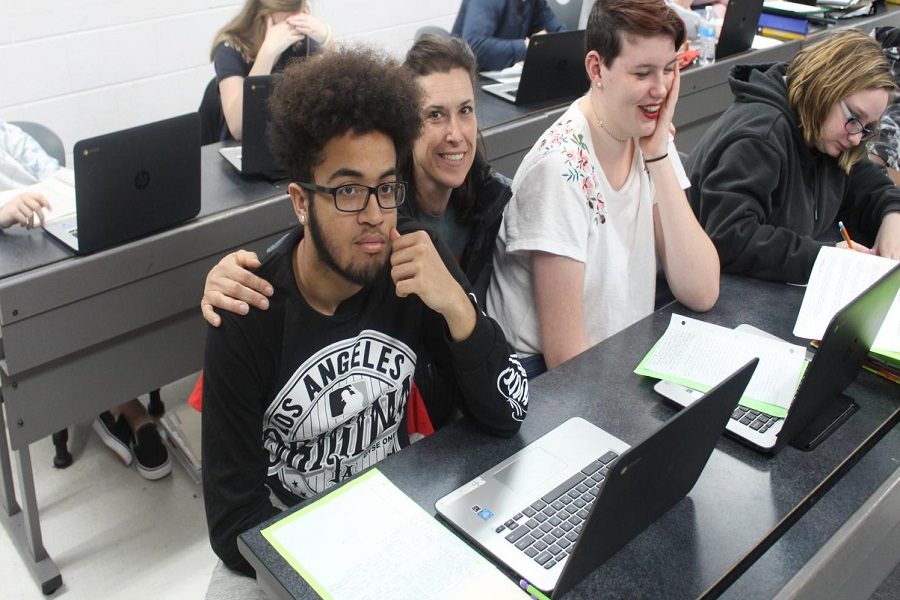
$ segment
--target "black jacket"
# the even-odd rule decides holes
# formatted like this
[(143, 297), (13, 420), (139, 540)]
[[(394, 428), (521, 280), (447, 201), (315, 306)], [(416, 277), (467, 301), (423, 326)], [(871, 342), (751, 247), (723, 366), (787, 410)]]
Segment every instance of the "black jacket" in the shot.
[[(483, 307), (492, 268), (492, 258), (497, 235), (502, 221), (503, 212), (511, 197), (511, 181), (497, 172), (485, 161), (481, 155), (477, 154), (471, 170), (473, 176), (471, 180), (474, 194), (474, 203), (464, 214), (464, 219), (471, 229), (470, 239), (463, 252), (459, 264), (475, 292), (479, 302)], [(414, 197), (403, 204), (400, 209), (401, 214), (415, 220), (419, 219), (420, 211)], [(457, 188), (451, 196), (450, 202), (461, 202), (461, 192)]]
[(884, 214), (900, 210), (900, 193), (882, 168), (866, 159), (856, 164), (848, 176), (839, 167), (836, 160), (805, 144), (795, 113), (788, 103), (785, 79), (786, 63), (757, 65), (739, 65), (732, 69), (730, 82), (736, 101), (708, 130), (690, 155), (687, 170), (692, 186), (689, 191), (690, 204), (718, 250), (723, 270), (770, 280), (806, 283), (820, 246), (838, 239), (835, 220), (842, 219), (854, 238), (863, 243), (874, 240)]
[[(484, 307), (492, 270), (492, 256), (504, 210), (511, 197), (510, 180), (493, 169), (479, 154), (472, 167), (472, 179), (474, 203), (465, 214), (464, 218), (471, 231), (471, 235), (460, 259), (460, 266), (469, 281), (480, 305)], [(435, 428), (439, 428), (449, 422), (455, 414), (453, 397), (446, 392), (452, 388), (442, 383), (427, 349), (422, 348), (419, 352), (415, 381), (424, 401), (431, 421)], [(409, 199), (400, 209), (404, 216), (416, 220), (421, 213), (415, 199)], [(454, 190), (449, 202), (461, 202), (461, 190)]]
[[(418, 359), (416, 348), (427, 348), (435, 370), (463, 413), (492, 435), (511, 436), (518, 430), (527, 409), (527, 383), (524, 372), (513, 358), (500, 326), (477, 310), (476, 327), (467, 340), (452, 343), (444, 319), (414, 295), (398, 299), (388, 271), (342, 303), (331, 317), (313, 311), (299, 292), (293, 270), (292, 254), (303, 233), (299, 227), (264, 262), (257, 273), (272, 283), (276, 291), (267, 311), (252, 310), (246, 317), (223, 312), (221, 327), (208, 329), (204, 368), (202, 443), (204, 496), (211, 546), (228, 567), (252, 574), (249, 564), (239, 555), (236, 536), (276, 514), (267, 486), (288, 506), (319, 493), (408, 445), (406, 407)], [(447, 249), (436, 243), (446, 265), (464, 288), (469, 287)], [(402, 233), (411, 230), (409, 222), (397, 224)]]

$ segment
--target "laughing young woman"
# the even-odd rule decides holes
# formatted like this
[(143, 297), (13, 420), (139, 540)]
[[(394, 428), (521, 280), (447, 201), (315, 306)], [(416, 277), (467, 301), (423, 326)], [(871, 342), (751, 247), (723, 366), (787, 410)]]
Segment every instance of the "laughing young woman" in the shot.
[(684, 38), (684, 24), (662, 0), (598, 0), (593, 7), (587, 24), (585, 65), (591, 84), (590, 90), (544, 133), (524, 159), (513, 181), (513, 196), (506, 209), (496, 245), (494, 271), (487, 299), (488, 313), (499, 321), (531, 377), (558, 365), (653, 311), (658, 257), (664, 267), (668, 284), (677, 299), (693, 310), (709, 310), (718, 298), (719, 264), (715, 249), (691, 212), (683, 189), (689, 185), (670, 134), (680, 81), (675, 55)]

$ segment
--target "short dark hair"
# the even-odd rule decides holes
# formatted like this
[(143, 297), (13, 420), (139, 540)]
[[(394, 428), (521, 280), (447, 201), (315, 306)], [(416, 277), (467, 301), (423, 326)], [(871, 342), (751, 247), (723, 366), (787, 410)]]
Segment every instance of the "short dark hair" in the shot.
[(585, 34), (586, 52), (597, 51), (606, 66), (610, 66), (621, 52), (621, 35), (630, 34), (644, 37), (665, 36), (672, 38), (676, 50), (684, 43), (686, 35), (684, 23), (673, 9), (662, 0), (596, 0), (590, 13)]
[(268, 133), (271, 149), (293, 181), (309, 181), (313, 168), (323, 161), (322, 150), (328, 141), (350, 131), (360, 134), (380, 131), (393, 140), (399, 162), (407, 153), (422, 128), (421, 91), (406, 71), (394, 60), (382, 52), (363, 46), (339, 48), (291, 65), (284, 72), (269, 101), (271, 122)]

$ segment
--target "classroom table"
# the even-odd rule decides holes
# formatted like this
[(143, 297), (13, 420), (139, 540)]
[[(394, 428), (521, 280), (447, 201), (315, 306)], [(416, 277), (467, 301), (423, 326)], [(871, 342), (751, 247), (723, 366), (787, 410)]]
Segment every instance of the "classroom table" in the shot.
[[(834, 493), (837, 503), (855, 510), (893, 473), (900, 454), (900, 432), (893, 428), (900, 416), (900, 397), (897, 386), (864, 372), (847, 390), (861, 408), (814, 451), (804, 452), (788, 446), (775, 456), (762, 455), (723, 436), (691, 493), (570, 592), (569, 598), (664, 597), (668, 598), (713, 597), (725, 593), (734, 597), (762, 597), (781, 588), (800, 567), (791, 563), (770, 565), (763, 577), (746, 579), (740, 576), (771, 549), (818, 500)], [(632, 445), (645, 437), (677, 412), (652, 390), (653, 381), (632, 373), (634, 368), (666, 328), (673, 311), (732, 328), (745, 322), (788, 340), (803, 343), (790, 335), (803, 293), (802, 288), (732, 276), (723, 276), (720, 300), (710, 312), (698, 316), (674, 302), (532, 382), (528, 414), (518, 435), (508, 440), (488, 436), (463, 419), (379, 463), (377, 468), (431, 515), (436, 500), (485, 471), (572, 416), (581, 416)], [(314, 598), (314, 593), (264, 539), (259, 531), (278, 517), (239, 536), (239, 549), (255, 569), (261, 586), (273, 598)], [(795, 551), (818, 549), (842, 523), (840, 514), (831, 518), (792, 544)], [(880, 467), (873, 469), (852, 468), (875, 447)], [(863, 484), (828, 492), (848, 471)], [(778, 556), (788, 551), (779, 546)]]
[[(40, 230), (7, 229), (0, 233), (0, 328), (3, 352), (0, 369), (5, 417), (0, 410), (0, 518), (42, 590), (48, 594), (61, 585), (61, 575), (43, 545), (28, 445), (68, 426), (91, 419), (104, 410), (200, 370), (204, 343), (204, 324), (198, 306), (206, 273), (222, 255), (240, 246), (262, 252), (296, 222), (284, 185), (277, 186), (262, 178), (241, 178), (218, 154), (218, 144), (201, 148), (202, 209), (197, 217), (177, 227), (88, 256), (78, 257)], [(18, 486), (13, 482), (7, 438), (19, 468)]]

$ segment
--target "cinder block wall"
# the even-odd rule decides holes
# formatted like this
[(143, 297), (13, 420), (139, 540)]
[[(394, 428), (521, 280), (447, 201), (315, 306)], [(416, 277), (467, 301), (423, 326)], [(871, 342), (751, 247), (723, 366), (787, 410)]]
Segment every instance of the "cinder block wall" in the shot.
[[(242, 2), (223, 0), (0, 0), (0, 118), (7, 120), (28, 120), (43, 123), (59, 134), (70, 156), (73, 145), (80, 139), (196, 110), (204, 89), (213, 74), (209, 53), (212, 39), (218, 29), (240, 9)], [(331, 24), (338, 40), (359, 40), (381, 46), (400, 59), (412, 41), (416, 30), (425, 24), (451, 28), (460, 0), (378, 0), (316, 0), (313, 12)]]

